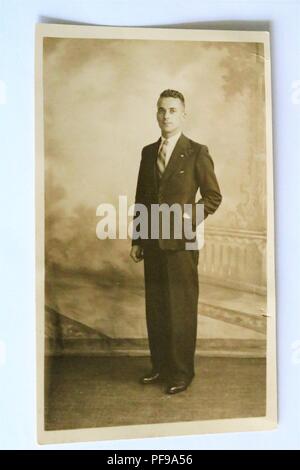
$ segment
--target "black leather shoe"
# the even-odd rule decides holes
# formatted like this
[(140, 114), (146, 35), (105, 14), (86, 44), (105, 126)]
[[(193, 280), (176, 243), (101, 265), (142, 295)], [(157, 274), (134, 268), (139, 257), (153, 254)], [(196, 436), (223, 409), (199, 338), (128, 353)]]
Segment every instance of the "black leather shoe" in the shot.
[(166, 391), (167, 394), (172, 395), (182, 392), (186, 390), (189, 384), (183, 381), (179, 381), (181, 382), (177, 382), (170, 385), (169, 386)]
[(154, 371), (144, 376), (140, 379), (140, 383), (145, 384), (143, 385), (155, 383), (159, 381), (161, 377), (159, 372), (156, 372)]

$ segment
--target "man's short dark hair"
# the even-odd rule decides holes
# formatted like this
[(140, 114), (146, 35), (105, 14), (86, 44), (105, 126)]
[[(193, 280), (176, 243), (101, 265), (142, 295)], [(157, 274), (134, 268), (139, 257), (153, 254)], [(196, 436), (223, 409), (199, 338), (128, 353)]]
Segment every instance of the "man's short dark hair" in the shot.
[(184, 106), (185, 104), (185, 100), (183, 95), (181, 92), (171, 89), (166, 89), (160, 94), (159, 98), (166, 98), (170, 97), (179, 99), (182, 103)]

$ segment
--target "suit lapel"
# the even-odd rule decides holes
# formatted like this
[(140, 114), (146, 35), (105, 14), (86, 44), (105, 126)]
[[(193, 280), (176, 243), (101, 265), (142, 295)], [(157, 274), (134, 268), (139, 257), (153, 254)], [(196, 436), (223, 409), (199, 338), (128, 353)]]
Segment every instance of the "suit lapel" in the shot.
[(184, 164), (186, 158), (188, 158), (190, 151), (190, 147), (189, 140), (182, 133), (175, 146), (168, 163), (160, 181), (160, 185), (165, 185), (166, 181), (171, 177), (174, 172), (179, 170)]
[(152, 164), (153, 178), (155, 188), (155, 192), (159, 191), (158, 190), (159, 184), (159, 178), (157, 170), (157, 160), (159, 147), (161, 142), (161, 138), (160, 137), (156, 143), (155, 141), (153, 152), (153, 160)]

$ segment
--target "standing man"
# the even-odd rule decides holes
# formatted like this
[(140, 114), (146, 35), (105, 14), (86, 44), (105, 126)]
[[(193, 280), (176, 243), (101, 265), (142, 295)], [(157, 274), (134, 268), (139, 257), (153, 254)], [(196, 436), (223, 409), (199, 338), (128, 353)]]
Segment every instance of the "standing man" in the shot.
[[(151, 372), (140, 379), (143, 384), (150, 384), (161, 380), (167, 383), (166, 393), (175, 394), (184, 391), (194, 378), (194, 358), (196, 345), (198, 293), (198, 250), (187, 250), (185, 237), (178, 238), (170, 237), (166, 239), (162, 236), (160, 230), (158, 238), (133, 237), (130, 255), (135, 262), (144, 261), (145, 292), (146, 298), (146, 318), (152, 366)], [(221, 202), (222, 198), (214, 169), (214, 165), (206, 146), (193, 141), (181, 133), (186, 114), (184, 97), (180, 92), (168, 89), (162, 92), (157, 103), (157, 121), (162, 133), (158, 141), (143, 148), (138, 178), (135, 203), (144, 205), (150, 214), (152, 204), (180, 205), (191, 204), (192, 227), (195, 229), (198, 224), (196, 205), (203, 204), (205, 218), (217, 209)], [(151, 215), (145, 222), (151, 234)], [(196, 192), (200, 189), (201, 199), (195, 203)], [(182, 218), (189, 217), (184, 212)]]

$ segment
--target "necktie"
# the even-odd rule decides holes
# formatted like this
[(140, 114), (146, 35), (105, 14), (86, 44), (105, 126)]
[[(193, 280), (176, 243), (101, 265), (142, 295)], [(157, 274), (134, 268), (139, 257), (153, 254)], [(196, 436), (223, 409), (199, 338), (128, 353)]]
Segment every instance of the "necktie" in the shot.
[(158, 153), (157, 164), (159, 176), (161, 178), (165, 170), (166, 164), (165, 164), (167, 152), (167, 148), (169, 143), (168, 139), (164, 140), (160, 148)]

